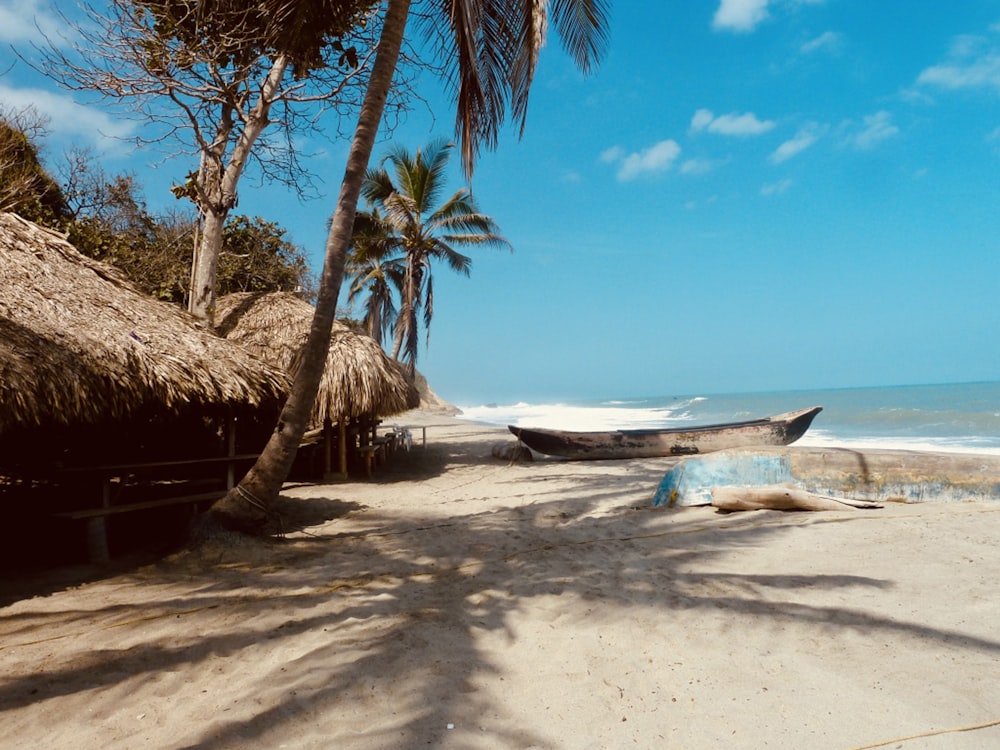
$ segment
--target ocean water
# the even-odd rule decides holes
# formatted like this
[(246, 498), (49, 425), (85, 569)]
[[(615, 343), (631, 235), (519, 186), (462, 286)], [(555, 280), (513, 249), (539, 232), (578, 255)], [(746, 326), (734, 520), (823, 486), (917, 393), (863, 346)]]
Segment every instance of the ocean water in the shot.
[(824, 407), (798, 445), (885, 448), (1000, 454), (1000, 382), (790, 391), (762, 393), (686, 395), (557, 403), (523, 403), (460, 406), (463, 418), (485, 424), (530, 426), (582, 431), (617, 429), (691, 426), (763, 417), (817, 405)]

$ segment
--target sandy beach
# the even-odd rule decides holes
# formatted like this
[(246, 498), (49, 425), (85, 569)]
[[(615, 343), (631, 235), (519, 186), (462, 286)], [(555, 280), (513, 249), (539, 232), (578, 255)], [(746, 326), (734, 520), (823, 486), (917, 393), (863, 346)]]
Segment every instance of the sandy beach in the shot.
[(282, 498), (284, 536), (270, 541), (223, 538), (142, 566), (88, 572), (83, 583), (52, 576), (5, 591), (0, 616), (0, 718), (4, 747), (15, 748), (869, 748), (1000, 748), (1000, 708), (995, 697), (1000, 671), (1000, 598), (1000, 503), (931, 503), (889, 506), (877, 511), (719, 513), (708, 506), (670, 510), (650, 507), (650, 498), (672, 459), (595, 462), (539, 461), (513, 464), (491, 457), (492, 445), (512, 439), (506, 431), (419, 411), (396, 421), (427, 426), (427, 444), (398, 454), (369, 481), (289, 486)]

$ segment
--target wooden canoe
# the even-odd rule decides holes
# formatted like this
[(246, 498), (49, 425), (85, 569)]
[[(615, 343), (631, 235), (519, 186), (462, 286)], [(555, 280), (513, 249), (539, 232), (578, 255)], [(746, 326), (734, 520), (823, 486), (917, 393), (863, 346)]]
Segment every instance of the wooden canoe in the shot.
[(509, 425), (508, 429), (523, 443), (539, 453), (577, 460), (599, 460), (692, 455), (732, 448), (755, 446), (781, 446), (791, 444), (804, 434), (823, 407), (816, 406), (807, 409), (753, 420), (701, 426), (663, 429), (635, 429), (594, 432), (578, 432), (522, 427)]

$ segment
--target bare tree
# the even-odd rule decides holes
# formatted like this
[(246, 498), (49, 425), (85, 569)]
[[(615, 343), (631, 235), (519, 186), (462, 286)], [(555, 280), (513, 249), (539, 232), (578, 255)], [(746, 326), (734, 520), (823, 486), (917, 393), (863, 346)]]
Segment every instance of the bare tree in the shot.
[[(40, 49), (40, 69), (69, 89), (87, 91), (127, 107), (152, 126), (136, 139), (140, 145), (178, 141), (198, 164), (173, 191), (177, 197), (187, 197), (197, 205), (200, 224), (192, 265), (189, 310), (211, 322), (223, 228), (230, 211), (237, 205), (239, 183), (249, 165), (254, 165), (262, 179), (278, 181), (304, 192), (312, 189), (311, 177), (295, 147), (295, 139), (318, 131), (327, 111), (335, 115), (337, 132), (344, 116), (358, 109), (380, 24), (371, 12), (372, 0), (298, 0), (292, 4), (273, 0), (248, 3), (243, 0), (108, 0), (101, 10), (86, 5), (86, 22), (70, 23), (78, 37), (68, 52), (53, 40)], [(274, 131), (274, 137), (264, 137), (266, 128)]]

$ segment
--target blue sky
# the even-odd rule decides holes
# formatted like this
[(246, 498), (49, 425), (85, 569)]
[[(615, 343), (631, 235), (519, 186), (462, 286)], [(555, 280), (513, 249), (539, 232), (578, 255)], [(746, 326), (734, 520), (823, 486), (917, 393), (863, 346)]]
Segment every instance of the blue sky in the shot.
[[(435, 317), (428, 346), (417, 363), (440, 396), (457, 403), (615, 398), (1000, 379), (1000, 0), (859, 2), (843, 0), (690, 0), (658, 3), (614, 0), (607, 58), (594, 76), (583, 78), (551, 35), (533, 90), (525, 136), (508, 129), (497, 150), (479, 159), (472, 186), (481, 208), (495, 218), (516, 250), (476, 252), (471, 279), (437, 268)], [(136, 125), (97, 107), (71, 103), (68, 95), (18, 63), (0, 77), (0, 102), (15, 106), (30, 101), (52, 115), (46, 155), (54, 159), (68, 141), (96, 147), (107, 171), (136, 170), (153, 208), (171, 203), (165, 189), (193, 166), (150, 153), (134, 154), (103, 135), (127, 135)], [(239, 210), (280, 222), (318, 265), (347, 144), (315, 144), (312, 167), (325, 178), (326, 196), (304, 203), (279, 188), (244, 186)], [(412, 150), (452, 131), (453, 112), (434, 79), (420, 82), (430, 109), (418, 107), (392, 137)], [(0, 41), (22, 45), (35, 26), (18, 24), (46, 5), (0, 0)], [(457, 163), (452, 187), (463, 184)]]

